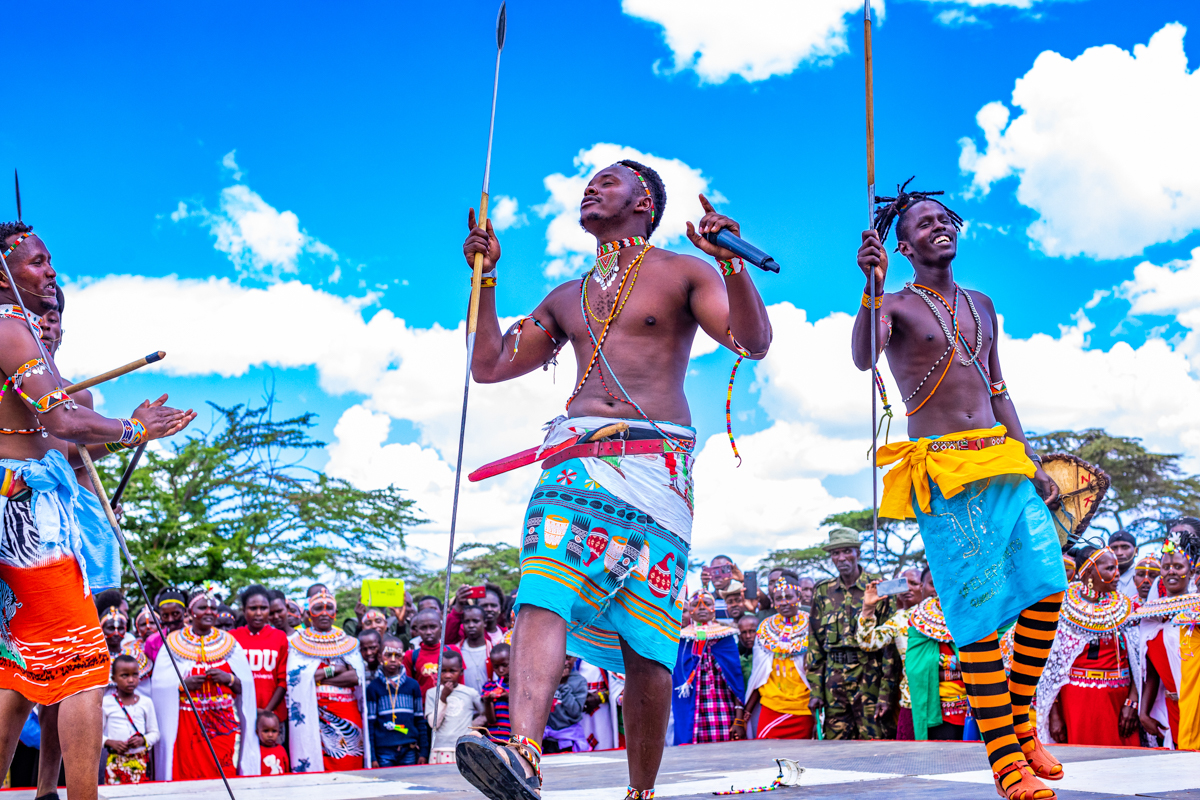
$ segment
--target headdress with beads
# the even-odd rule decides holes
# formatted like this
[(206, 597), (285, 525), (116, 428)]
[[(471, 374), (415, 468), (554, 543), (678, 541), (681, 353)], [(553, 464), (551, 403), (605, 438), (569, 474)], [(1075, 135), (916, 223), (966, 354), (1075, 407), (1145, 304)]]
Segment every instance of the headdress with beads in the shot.
[(1077, 575), (1082, 576), (1090, 567), (1094, 566), (1100, 557), (1105, 554), (1111, 555), (1116, 558), (1115, 553), (1109, 547), (1105, 546), (1094, 551), (1083, 563), (1077, 571)]
[(1159, 559), (1152, 555), (1147, 555), (1136, 562), (1135, 569), (1142, 569), (1148, 572), (1157, 573), (1161, 571), (1161, 565)]
[(127, 615), (122, 612), (119, 607), (114, 605), (107, 608), (100, 617), (101, 626), (107, 621), (120, 619), (127, 624), (128, 620)]
[(322, 588), (306, 599), (305, 610), (310, 612), (313, 605), (318, 601), (326, 601), (332, 604), (336, 613), (337, 606), (336, 597), (326, 589)]

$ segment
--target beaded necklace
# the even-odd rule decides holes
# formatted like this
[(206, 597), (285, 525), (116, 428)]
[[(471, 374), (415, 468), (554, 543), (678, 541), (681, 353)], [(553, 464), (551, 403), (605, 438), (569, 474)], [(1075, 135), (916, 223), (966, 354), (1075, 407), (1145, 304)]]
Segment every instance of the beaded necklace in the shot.
[[(967, 357), (958, 359), (962, 366), (975, 366), (988, 387), (992, 394), (999, 394), (994, 388), (988, 370), (979, 358), (983, 345), (981, 319), (974, 304), (970, 293), (963, 290), (955, 282), (956, 299), (957, 303), (957, 293), (961, 291), (966, 299), (976, 325), (976, 349), (972, 352), (961, 330), (957, 331), (957, 341), (961, 342)], [(933, 308), (932, 304), (927, 295), (922, 294), (922, 290), (934, 294), (949, 311), (949, 305), (941, 294), (929, 287), (921, 285), (910, 283), (912, 290), (923, 298), (928, 305)]]
[(1200, 611), (1200, 594), (1193, 593), (1170, 597), (1162, 597), (1142, 605), (1131, 615), (1131, 619), (1136, 620), (1159, 618), (1174, 618), (1181, 613)]
[(197, 663), (209, 663), (221, 660), (232, 652), (234, 645), (234, 639), (220, 628), (213, 628), (208, 635), (200, 636), (196, 635), (189, 625), (168, 635), (166, 643), (172, 650), (183, 658)]
[(648, 243), (644, 237), (635, 236), (599, 245), (597, 249), (597, 259), (591, 271), (592, 277), (602, 290), (606, 290), (611, 286), (620, 270), (619, 261), (619, 252), (623, 247), (644, 246)]
[(298, 630), (291, 640), (291, 645), (299, 652), (305, 655), (317, 658), (336, 658), (352, 652), (357, 648), (357, 642), (335, 626), (329, 631), (324, 633), (316, 631), (310, 627)]
[(1117, 591), (1103, 593), (1098, 599), (1087, 598), (1083, 593), (1083, 584), (1079, 582), (1069, 584), (1062, 608), (1062, 619), (1072, 627), (1085, 635), (1110, 634), (1129, 623), (1133, 608), (1131, 599)]
[[(605, 322), (598, 341), (594, 335), (588, 318), (590, 312), (587, 306), (586, 287), (589, 274), (585, 273), (581, 281), (580, 302), (582, 315), (593, 345), (593, 352), (589, 363), (577, 385), (566, 402), (566, 408), (569, 412), (570, 405), (579, 393), (597, 362), (598, 357), (602, 354), (602, 347), (614, 320), (624, 306), (624, 302), (614, 303), (613, 312)], [(625, 296), (626, 301), (631, 293), (640, 267), (640, 260), (653, 245), (647, 245), (630, 266), (620, 284), (616, 297), (620, 299), (625, 289), (626, 281), (633, 275), (633, 282), (629, 286), (629, 291)]]
[[(914, 398), (937, 367), (954, 349), (959, 330), (959, 326), (957, 314), (958, 300), (957, 285), (954, 304), (951, 314), (954, 325), (954, 335), (950, 334), (949, 328), (937, 310), (927, 298), (925, 298), (938, 321), (948, 341), (948, 347), (925, 375), (912, 394), (903, 400), (906, 404)], [(910, 417), (918, 411), (934, 395), (948, 371), (951, 361), (947, 361), (946, 366), (933, 388), (923, 401), (912, 411), (906, 412), (906, 416)], [(911, 288), (913, 284), (907, 284)]]
[(909, 625), (929, 638), (942, 643), (948, 643), (952, 640), (938, 596), (934, 596), (923, 601), (914, 608), (909, 617)]
[(776, 614), (761, 623), (755, 639), (765, 649), (778, 657), (788, 657), (808, 652), (809, 617), (801, 610), (792, 622), (783, 619), (782, 615)]

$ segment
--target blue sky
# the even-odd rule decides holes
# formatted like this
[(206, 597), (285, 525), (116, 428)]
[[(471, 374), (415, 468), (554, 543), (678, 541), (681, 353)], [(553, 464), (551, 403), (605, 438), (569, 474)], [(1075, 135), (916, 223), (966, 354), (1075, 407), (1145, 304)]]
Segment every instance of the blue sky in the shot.
[[(62, 365), (83, 375), (161, 347), (171, 352), (163, 370), (105, 386), (105, 408), (116, 415), (163, 388), (180, 404), (254, 402), (273, 383), (284, 413), (315, 410), (328, 448), (313, 461), (364, 486), (392, 483), (410, 489), (434, 522), (412, 541), (437, 551), (449, 516), (447, 487), (463, 355), (458, 334), (467, 289), (460, 251), (467, 207), (478, 202), (494, 56), (493, 3), (432, 4), (287, 4), (127, 5), (119, 15), (91, 4), (29, 6), (21, 30), (41, 45), (20, 61), (0, 148), (21, 172), (25, 216), (47, 240), (70, 291)], [(563, 275), (576, 274), (584, 252), (551, 187), (569, 199), (593, 161), (621, 147), (672, 162), (666, 230), (701, 215), (694, 193), (704, 187), (783, 268), (781, 275), (755, 275), (778, 331), (772, 356), (740, 377), (735, 402), (747, 465), (734, 473), (727, 444), (711, 443), (698, 473), (697, 555), (737, 548), (746, 556), (814, 540), (820, 517), (870, 500), (861, 447), (869, 433), (869, 384), (849, 367), (845, 333), (863, 283), (852, 258), (865, 218), (861, 12), (851, 0), (746, 0), (733, 7), (711, 0), (635, 0), (582, 4), (516, 2), (511, 2), (497, 116), (492, 193), (509, 199), (498, 294), (505, 315), (525, 314)], [(875, 33), (877, 162), (880, 193), (915, 174), (914, 186), (947, 190), (949, 204), (969, 220), (957, 263), (960, 282), (991, 294), (1004, 318), (1006, 371), (1027, 428), (1104, 426), (1200, 462), (1200, 435), (1191, 412), (1200, 398), (1200, 265), (1200, 162), (1191, 144), (1200, 115), (1200, 81), (1195, 75), (1200, 6), (1184, 2), (891, 0)], [(568, 390), (574, 364), (565, 358), (557, 382), (540, 372), (518, 386), (477, 390), (467, 467), (534, 444)], [(468, 492), (464, 534), (486, 540), (513, 538), (533, 474), (524, 472)], [(723, 433), (724, 384), (733, 360), (724, 352), (698, 356), (687, 389), (701, 438)], [(888, 289), (901, 287), (906, 270), (897, 257)]]

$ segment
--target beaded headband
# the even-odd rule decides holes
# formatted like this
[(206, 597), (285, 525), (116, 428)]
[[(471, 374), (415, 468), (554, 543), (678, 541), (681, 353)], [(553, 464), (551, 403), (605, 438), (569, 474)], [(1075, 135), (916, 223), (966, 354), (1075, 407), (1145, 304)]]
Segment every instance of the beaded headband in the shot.
[(1087, 571), (1089, 567), (1094, 566), (1100, 557), (1105, 554), (1113, 555), (1115, 560), (1115, 554), (1109, 547), (1105, 546), (1095, 551), (1079, 568), (1078, 573), (1081, 577)]
[(715, 598), (713, 594), (707, 591), (701, 590), (694, 594), (689, 600), (689, 605), (703, 598), (707, 598), (710, 603), (715, 603)]
[(386, 616), (381, 612), (375, 609), (371, 609), (364, 613), (363, 618), (364, 623), (368, 618), (373, 619), (377, 618), (386, 621)]
[(23, 241), (32, 235), (32, 231), (18, 234), (16, 241), (12, 245), (7, 248), (3, 254), (3, 258), (7, 258)]
[(1161, 565), (1158, 559), (1151, 555), (1149, 555), (1139, 560), (1135, 565), (1135, 569), (1143, 569), (1152, 572), (1161, 572)]
[(103, 614), (100, 619), (101, 624), (108, 620), (119, 619), (127, 621), (127, 616), (120, 611), (119, 607), (115, 606), (110, 606)]
[(207, 587), (198, 593), (188, 602), (187, 607), (189, 611), (196, 606), (199, 601), (203, 599), (208, 600), (214, 607), (214, 612), (216, 611), (215, 607), (216, 601), (212, 594), (211, 590)]
[(770, 586), (770, 590), (772, 592), (786, 588), (792, 588), (798, 591), (801, 589), (799, 582), (791, 579), (782, 577), (777, 579)]
[(317, 602), (324, 600), (333, 605), (334, 612), (336, 612), (337, 604), (334, 595), (325, 590), (321, 590), (306, 599), (306, 610), (311, 611), (312, 606)]
[(622, 162), (617, 162), (622, 166), (631, 171), (639, 181), (650, 200), (651, 206), (650, 212), (651, 214), (651, 223), (653, 224), (656, 214), (653, 197), (650, 189), (646, 181), (639, 171)]
[(147, 605), (139, 611), (135, 617), (135, 624), (140, 623), (143, 618), (147, 618), (153, 620), (152, 611)]

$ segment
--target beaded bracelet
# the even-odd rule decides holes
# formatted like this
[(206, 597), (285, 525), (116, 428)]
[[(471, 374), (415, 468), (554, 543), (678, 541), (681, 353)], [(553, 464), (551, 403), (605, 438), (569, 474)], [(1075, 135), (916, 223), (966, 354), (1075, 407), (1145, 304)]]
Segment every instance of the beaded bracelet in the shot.
[(495, 288), (497, 284), (497, 279), (494, 277), (485, 277), (481, 279), (480, 288)]
[[(871, 296), (867, 293), (864, 292), (861, 302), (862, 306), (869, 309), (872, 307)], [(878, 297), (874, 298), (873, 308), (880, 309), (882, 306), (882, 294)]]
[(121, 438), (116, 442), (104, 444), (105, 448), (109, 453), (116, 453), (122, 450), (134, 448), (142, 444), (148, 440), (148, 433), (143, 423), (137, 419), (128, 419), (122, 418), (118, 420), (122, 423), (123, 430)]
[(728, 260), (717, 259), (717, 265), (723, 276), (727, 277), (738, 274), (744, 270), (744, 261), (741, 257), (736, 257)]

